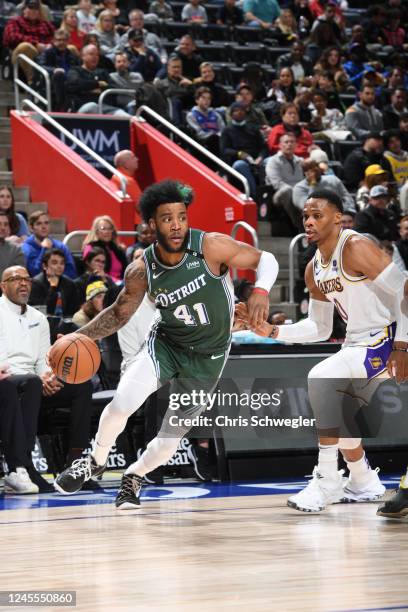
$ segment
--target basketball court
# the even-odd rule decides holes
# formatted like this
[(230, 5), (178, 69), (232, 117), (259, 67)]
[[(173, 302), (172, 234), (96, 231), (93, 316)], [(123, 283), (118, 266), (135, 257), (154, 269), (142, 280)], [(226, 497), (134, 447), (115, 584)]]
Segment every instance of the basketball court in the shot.
[[(76, 591), (76, 609), (89, 611), (162, 610), (171, 611), (236, 610), (320, 612), (347, 612), (408, 610), (408, 564), (406, 560), (408, 541), (407, 521), (388, 520), (376, 516), (377, 504), (337, 504), (320, 514), (301, 513), (286, 507), (286, 497), (304, 486), (304, 481), (244, 482), (227, 484), (166, 481), (164, 486), (145, 487), (142, 496), (142, 508), (138, 511), (117, 511), (113, 504), (116, 488), (105, 488), (103, 493), (83, 492), (67, 497), (56, 495), (0, 496), (0, 533), (3, 551), (2, 590), (59, 590)], [(396, 477), (383, 480), (388, 489), (394, 489), (399, 481)], [(107, 481), (108, 486), (116, 485), (116, 481)]]

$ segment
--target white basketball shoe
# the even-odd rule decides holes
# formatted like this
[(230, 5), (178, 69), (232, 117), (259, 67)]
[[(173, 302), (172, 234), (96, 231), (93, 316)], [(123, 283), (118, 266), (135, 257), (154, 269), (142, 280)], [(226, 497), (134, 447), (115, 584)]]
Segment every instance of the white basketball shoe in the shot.
[(352, 476), (350, 475), (345, 484), (342, 502), (373, 502), (379, 500), (383, 497), (386, 490), (385, 486), (381, 482), (378, 476), (379, 468), (372, 469), (368, 472), (366, 481), (362, 483), (353, 482)]
[(15, 472), (10, 473), (4, 477), (4, 488), (5, 492), (9, 493), (22, 494), (34, 494), (39, 492), (39, 487), (32, 482), (26, 469), (22, 467), (17, 467)]
[(333, 479), (326, 476), (322, 476), (318, 471), (317, 465), (314, 467), (312, 478), (304, 489), (287, 499), (288, 506), (297, 510), (305, 512), (319, 512), (325, 509), (327, 505), (338, 503), (344, 498), (343, 481), (342, 475), (344, 471), (340, 470)]

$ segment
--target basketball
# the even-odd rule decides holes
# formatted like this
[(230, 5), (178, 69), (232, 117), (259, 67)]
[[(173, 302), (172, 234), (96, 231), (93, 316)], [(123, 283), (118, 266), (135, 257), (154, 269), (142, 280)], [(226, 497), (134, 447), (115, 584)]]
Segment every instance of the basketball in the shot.
[(63, 381), (70, 384), (79, 384), (88, 381), (97, 371), (100, 365), (101, 358), (99, 350), (95, 342), (85, 335), (78, 333), (71, 333), (58, 339), (51, 348), (48, 357), (49, 364), (56, 376)]

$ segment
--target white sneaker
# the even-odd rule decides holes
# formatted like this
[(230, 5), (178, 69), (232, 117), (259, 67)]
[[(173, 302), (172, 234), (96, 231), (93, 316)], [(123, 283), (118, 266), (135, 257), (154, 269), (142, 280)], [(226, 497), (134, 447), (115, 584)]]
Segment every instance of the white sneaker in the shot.
[(379, 468), (373, 470), (371, 469), (367, 476), (366, 482), (364, 484), (353, 482), (351, 475), (347, 480), (344, 487), (344, 493), (342, 502), (371, 502), (376, 501), (382, 498), (386, 490), (385, 486), (381, 482), (378, 476)]
[(15, 472), (10, 473), (4, 477), (4, 491), (8, 493), (25, 494), (31, 494), (39, 492), (39, 487), (30, 480), (28, 473), (26, 469), (22, 467), (18, 467)]
[(288, 506), (297, 510), (305, 512), (319, 512), (323, 510), (330, 504), (339, 503), (344, 496), (342, 470), (337, 473), (337, 478), (332, 478), (324, 477), (318, 472), (317, 465), (313, 471), (313, 477), (302, 491), (290, 497), (287, 501)]

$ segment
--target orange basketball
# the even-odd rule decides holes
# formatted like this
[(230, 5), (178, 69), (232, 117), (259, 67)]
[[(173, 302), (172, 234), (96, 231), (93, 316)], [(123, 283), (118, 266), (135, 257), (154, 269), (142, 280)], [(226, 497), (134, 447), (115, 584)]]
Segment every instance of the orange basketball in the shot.
[(71, 333), (58, 339), (51, 348), (48, 357), (49, 364), (56, 376), (63, 381), (70, 384), (79, 384), (88, 381), (97, 371), (100, 365), (101, 358), (99, 350), (95, 342), (85, 335), (78, 333)]

